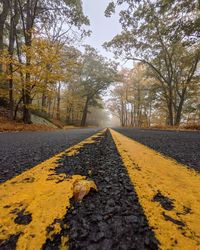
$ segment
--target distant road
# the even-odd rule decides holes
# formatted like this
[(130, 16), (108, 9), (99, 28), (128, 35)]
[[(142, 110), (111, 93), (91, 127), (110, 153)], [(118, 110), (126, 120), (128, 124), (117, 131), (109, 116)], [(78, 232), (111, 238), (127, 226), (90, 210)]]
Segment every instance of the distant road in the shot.
[(0, 182), (6, 181), (8, 179), (23, 172), (26, 169), (28, 169), (43, 161), (64, 150), (71, 146), (76, 144), (100, 130), (100, 128), (91, 128), (87, 129), (76, 129), (62, 130), (46, 132), (10, 132), (0, 133)]
[[(28, 169), (45, 160), (73, 145), (74, 145), (100, 130), (100, 128), (91, 128), (87, 129), (74, 129), (45, 132), (12, 132), (0, 133), (0, 183), (12, 177), (21, 173), (26, 169)], [(157, 130), (125, 128), (115, 128), (115, 130), (143, 144), (152, 148), (157, 151), (175, 159), (179, 162), (187, 165), (195, 169), (200, 171), (200, 132), (180, 131), (182, 132)]]
[(175, 159), (179, 162), (187, 165), (199, 171), (200, 171), (200, 132), (192, 131), (172, 131), (143, 129), (125, 128), (115, 128), (115, 130), (143, 144), (152, 148), (157, 151)]

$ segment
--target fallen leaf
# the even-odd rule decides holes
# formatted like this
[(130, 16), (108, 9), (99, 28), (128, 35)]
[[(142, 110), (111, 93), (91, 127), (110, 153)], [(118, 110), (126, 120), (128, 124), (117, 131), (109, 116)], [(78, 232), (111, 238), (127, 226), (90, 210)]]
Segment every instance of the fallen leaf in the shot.
[(94, 181), (88, 180), (78, 180), (74, 183), (73, 188), (73, 195), (76, 201), (81, 202), (84, 197), (89, 193), (91, 189), (95, 189), (97, 192), (97, 187)]

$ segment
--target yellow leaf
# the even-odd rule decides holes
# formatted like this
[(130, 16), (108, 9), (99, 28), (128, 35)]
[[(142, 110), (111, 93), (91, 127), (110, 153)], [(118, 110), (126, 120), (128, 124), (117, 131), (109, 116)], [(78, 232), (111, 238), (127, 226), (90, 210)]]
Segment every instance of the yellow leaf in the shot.
[(94, 181), (84, 180), (78, 180), (74, 183), (73, 188), (73, 195), (76, 201), (81, 202), (84, 197), (90, 192), (90, 189), (95, 189), (97, 192), (97, 187)]

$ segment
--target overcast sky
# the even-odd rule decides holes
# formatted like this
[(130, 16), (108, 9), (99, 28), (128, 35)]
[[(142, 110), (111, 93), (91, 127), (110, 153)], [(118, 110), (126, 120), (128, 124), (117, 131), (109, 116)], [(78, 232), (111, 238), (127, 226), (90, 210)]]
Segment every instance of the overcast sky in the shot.
[[(83, 6), (85, 15), (89, 16), (91, 27), (90, 25), (90, 29), (93, 31), (92, 32), (91, 36), (85, 39), (84, 43), (90, 45), (95, 48), (104, 56), (109, 58), (113, 58), (113, 54), (108, 52), (103, 48), (102, 49), (102, 44), (107, 41), (109, 41), (117, 34), (121, 32), (121, 26), (119, 22), (119, 17), (117, 13), (113, 16), (109, 18), (104, 17), (104, 12), (110, 0), (83, 0)], [(130, 67), (131, 67), (132, 63), (128, 62), (123, 66)], [(119, 62), (122, 64), (125, 62)]]
[[(109, 18), (104, 17), (104, 12), (110, 0), (82, 0), (83, 2), (84, 13), (89, 17), (90, 21), (90, 30), (92, 30), (92, 32), (91, 36), (85, 39), (84, 43), (90, 45), (95, 48), (104, 56), (111, 59), (115, 60), (113, 54), (106, 51), (102, 46), (103, 42), (109, 41), (117, 34), (121, 32), (121, 26), (119, 22), (119, 18), (118, 14), (116, 14)], [(110, 112), (106, 109), (109, 114), (110, 120), (110, 126), (118, 126), (119, 124), (119, 119), (116, 118), (112, 116)], [(105, 104), (106, 104), (110, 97), (110, 91), (112, 88), (111, 86), (107, 91), (107, 92), (103, 97)], [(124, 61), (120, 61), (120, 64), (124, 67), (132, 68), (132, 63), (131, 61), (124, 64)]]

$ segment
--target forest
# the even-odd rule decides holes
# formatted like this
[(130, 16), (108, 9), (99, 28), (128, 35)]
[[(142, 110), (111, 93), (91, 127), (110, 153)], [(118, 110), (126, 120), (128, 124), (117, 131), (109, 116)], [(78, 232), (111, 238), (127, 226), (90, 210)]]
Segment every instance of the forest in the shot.
[[(0, 0), (0, 106), (8, 108), (10, 120), (17, 120), (27, 124), (33, 123), (30, 117), (34, 114), (53, 121), (59, 121), (66, 125), (85, 126), (92, 125), (99, 126), (115, 118), (121, 126), (134, 127), (169, 126), (178, 126), (182, 124), (200, 124), (200, 2), (193, 0), (117, 0), (109, 2), (104, 14), (108, 18), (118, 13), (122, 31), (110, 40), (103, 44), (104, 49), (113, 53), (114, 59), (105, 58), (94, 48), (84, 43), (85, 38), (92, 35), (89, 18), (84, 14), (82, 0)], [(132, 68), (123, 67), (123, 63), (127, 61), (132, 61)], [(119, 59), (122, 63), (118, 63)]]

